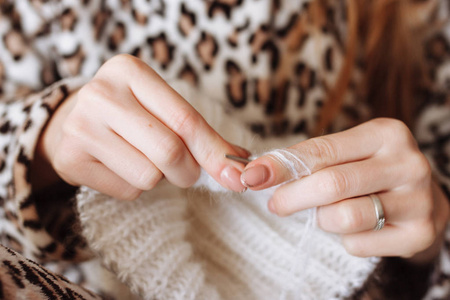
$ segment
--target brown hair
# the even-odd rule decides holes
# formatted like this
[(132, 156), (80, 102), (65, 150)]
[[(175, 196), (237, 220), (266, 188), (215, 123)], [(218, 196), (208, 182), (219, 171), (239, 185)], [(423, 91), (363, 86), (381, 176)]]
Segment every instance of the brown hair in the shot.
[(374, 117), (390, 117), (400, 119), (412, 128), (415, 110), (417, 105), (416, 96), (426, 81), (421, 48), (421, 39), (416, 36), (421, 34), (419, 26), (415, 26), (409, 21), (407, 11), (414, 1), (400, 0), (349, 0), (347, 9), (348, 23), (348, 36), (346, 44), (346, 56), (336, 84), (329, 92), (327, 101), (317, 127), (317, 133), (326, 129), (342, 106), (344, 95), (348, 89), (351, 75), (357, 58), (362, 60), (364, 75), (361, 92), (372, 108)]

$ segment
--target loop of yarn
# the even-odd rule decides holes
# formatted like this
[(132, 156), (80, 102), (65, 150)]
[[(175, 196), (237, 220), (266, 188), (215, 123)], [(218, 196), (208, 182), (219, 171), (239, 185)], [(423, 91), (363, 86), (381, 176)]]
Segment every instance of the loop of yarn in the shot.
[[(276, 149), (264, 154), (273, 158), (290, 173), (290, 180), (284, 183), (293, 181), (312, 174), (311, 170), (307, 166), (300, 158), (296, 150), (292, 149)], [(311, 208), (309, 211), (307, 221), (301, 237), (296, 246), (296, 256), (298, 259), (291, 266), (289, 272), (294, 279), (296, 271), (300, 269), (305, 271), (308, 266), (309, 250), (308, 241), (312, 235), (312, 233), (316, 227), (316, 208)], [(300, 287), (304, 286), (301, 281), (303, 281), (301, 275), (298, 284), (282, 290), (279, 299), (281, 300), (285, 300), (289, 292), (293, 292)], [(300, 274), (307, 274), (304, 271)]]
[(291, 180), (296, 180), (301, 178), (312, 174), (311, 170), (307, 167), (305, 163), (300, 159), (298, 151), (291, 149), (276, 149), (269, 152), (265, 153), (265, 155), (269, 155), (277, 161), (281, 165), (288, 170), (291, 175)]

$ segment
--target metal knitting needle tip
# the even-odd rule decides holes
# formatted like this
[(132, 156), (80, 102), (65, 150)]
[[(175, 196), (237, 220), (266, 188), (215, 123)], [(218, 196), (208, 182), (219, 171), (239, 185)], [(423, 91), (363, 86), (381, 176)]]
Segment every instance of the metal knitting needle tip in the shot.
[(237, 156), (228, 154), (225, 154), (225, 157), (228, 159), (242, 163), (246, 165), (247, 164), (251, 162), (252, 160), (250, 159)]

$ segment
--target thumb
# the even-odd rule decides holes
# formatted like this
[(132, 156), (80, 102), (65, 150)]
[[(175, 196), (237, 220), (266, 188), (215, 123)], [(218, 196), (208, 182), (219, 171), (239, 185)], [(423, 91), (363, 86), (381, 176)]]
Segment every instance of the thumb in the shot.
[(284, 149), (276, 149), (269, 152), (248, 164), (241, 176), (241, 180), (244, 186), (257, 190), (262, 189), (306, 176), (311, 174), (311, 170), (300, 157), (302, 157), (301, 152), (293, 148), (288, 148)]

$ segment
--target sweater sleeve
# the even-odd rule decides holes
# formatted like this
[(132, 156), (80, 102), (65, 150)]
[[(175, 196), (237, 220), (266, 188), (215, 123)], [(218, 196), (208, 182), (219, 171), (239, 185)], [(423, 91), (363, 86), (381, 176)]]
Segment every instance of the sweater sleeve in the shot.
[(20, 252), (26, 257), (42, 262), (60, 259), (74, 261), (85, 259), (88, 255), (84, 248), (82, 239), (76, 234), (63, 230), (72, 226), (64, 224), (73, 223), (75, 213), (68, 200), (70, 188), (59, 189), (59, 198), (35, 193), (30, 183), (30, 167), (33, 162), (35, 147), (42, 131), (51, 115), (62, 101), (86, 81), (82, 78), (66, 76), (65, 80), (61, 80), (61, 74), (57, 69), (57, 58), (52, 56), (51, 45), (52, 37), (51, 30), (52, 10), (46, 9), (46, 3), (39, 9), (30, 2), (2, 1), (0, 5), (0, 153), (0, 213), (1, 243)]
[(2, 160), (0, 164), (0, 193), (2, 205), (2, 243), (19, 250), (27, 257), (42, 261), (59, 259), (74, 260), (85, 259), (88, 255), (81, 249), (83, 244), (80, 238), (66, 233), (65, 235), (49, 232), (49, 229), (56, 226), (60, 228), (62, 220), (72, 217), (70, 206), (64, 196), (60, 193), (60, 199), (52, 199), (53, 203), (44, 196), (34, 193), (30, 181), (30, 168), (33, 161), (35, 148), (41, 132), (52, 113), (65, 98), (73, 91), (78, 88), (83, 80), (75, 79), (68, 79), (54, 84), (40, 92), (34, 93), (22, 98), (0, 103), (0, 149), (2, 149)]
[(25, 258), (18, 253), (10, 249), (0, 245), (0, 255), (1, 259), (0, 276), (1, 280), (0, 289), (0, 297), (3, 299), (33, 299), (37, 300), (54, 299), (87, 299), (85, 300), (103, 299), (96, 295), (85, 289), (70, 282), (65, 278), (47, 270), (38, 264)]

